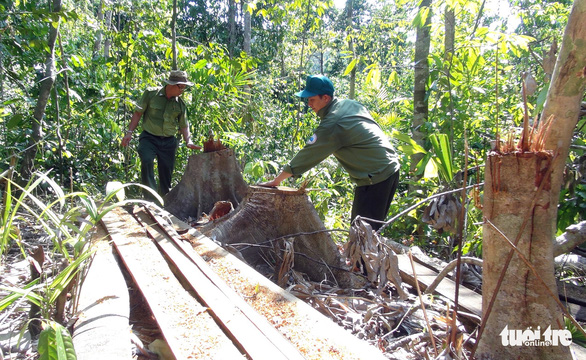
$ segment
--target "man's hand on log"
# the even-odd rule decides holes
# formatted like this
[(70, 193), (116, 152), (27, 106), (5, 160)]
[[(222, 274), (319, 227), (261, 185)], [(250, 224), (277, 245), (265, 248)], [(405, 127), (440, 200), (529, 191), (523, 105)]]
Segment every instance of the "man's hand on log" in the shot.
[(270, 187), (274, 187), (279, 186), (282, 181), (292, 176), (293, 175), (287, 172), (283, 171), (276, 177), (276, 178), (270, 181), (257, 184), (260, 186)]
[(258, 186), (269, 187), (275, 187), (279, 186), (279, 183), (274, 180), (266, 182), (257, 184)]
[(190, 139), (190, 141), (186, 143), (186, 146), (191, 149), (197, 150), (201, 150), (202, 148), (203, 147), (193, 144), (193, 143)]

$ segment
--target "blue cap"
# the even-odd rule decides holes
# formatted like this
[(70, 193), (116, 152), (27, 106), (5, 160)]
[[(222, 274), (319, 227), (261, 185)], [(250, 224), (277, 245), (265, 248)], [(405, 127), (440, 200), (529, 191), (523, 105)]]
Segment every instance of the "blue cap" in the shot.
[(297, 93), (295, 95), (302, 98), (306, 98), (318, 95), (322, 95), (326, 94), (333, 97), (334, 92), (334, 88), (333, 84), (326, 76), (320, 75), (313, 75), (307, 77), (306, 86), (304, 90)]

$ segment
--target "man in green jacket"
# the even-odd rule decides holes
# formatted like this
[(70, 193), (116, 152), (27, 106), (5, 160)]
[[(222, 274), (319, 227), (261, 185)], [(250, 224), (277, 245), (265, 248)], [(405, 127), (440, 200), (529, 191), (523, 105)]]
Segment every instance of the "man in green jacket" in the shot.
[[(142, 131), (139, 137), (138, 153), (141, 161), (141, 183), (156, 191), (162, 196), (166, 195), (170, 189), (178, 142), (177, 133), (179, 128), (188, 149), (201, 149), (201, 147), (193, 144), (186, 115), (186, 106), (181, 96), (186, 87), (194, 84), (187, 80), (187, 73), (183, 71), (173, 70), (166, 81), (166, 85), (160, 88), (146, 90), (143, 95), (133, 114), (127, 131), (121, 142), (122, 147), (128, 146), (132, 137), (132, 133), (136, 129), (141, 118), (143, 118)], [(155, 181), (154, 162), (157, 158), (158, 166), (159, 184)], [(152, 200), (152, 196), (148, 191), (144, 191), (145, 198)]]
[[(384, 221), (398, 184), (400, 166), (396, 152), (384, 133), (364, 106), (353, 100), (341, 100), (334, 97), (334, 86), (327, 77), (320, 75), (307, 77), (305, 89), (295, 95), (307, 99), (308, 104), (321, 120), (319, 125), (306, 144), (274, 180), (261, 184), (265, 186), (277, 186), (284, 180), (292, 176), (298, 176), (315, 166), (332, 154), (335, 156), (348, 173), (351, 179), (356, 185), (351, 217), (352, 221), (357, 215), (375, 220)], [(374, 230), (381, 227), (382, 223), (371, 223)]]

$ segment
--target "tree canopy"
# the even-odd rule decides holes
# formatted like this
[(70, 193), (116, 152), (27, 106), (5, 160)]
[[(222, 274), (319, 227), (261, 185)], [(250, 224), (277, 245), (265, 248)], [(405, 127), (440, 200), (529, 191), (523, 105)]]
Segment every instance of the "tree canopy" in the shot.
[[(499, 133), (502, 139), (522, 124), (524, 107), (521, 91), (523, 80), (527, 84), (529, 117), (537, 118), (544, 104), (556, 54), (571, 7), (571, 1), (513, 1), (499, 4), (472, 0), (430, 2), (422, 5), (406, 1), (257, 0), (225, 1), (178, 0), (176, 25), (177, 67), (187, 72), (194, 85), (185, 95), (194, 142), (202, 142), (212, 132), (237, 151), (247, 180), (253, 184), (273, 177), (303, 144), (318, 122), (310, 109), (294, 96), (309, 74), (322, 73), (333, 79), (338, 97), (347, 97), (354, 86), (356, 99), (366, 105), (400, 151), (402, 159), (401, 187), (391, 213), (396, 213), (428, 195), (460, 186), (466, 163), (469, 184), (481, 182), (486, 154)], [(11, 169), (25, 182), (31, 170), (49, 171), (63, 187), (100, 194), (108, 181), (134, 182), (139, 178), (138, 156), (118, 145), (143, 89), (160, 85), (173, 65), (172, 28), (173, 2), (113, 0), (5, 1), (0, 2), (0, 121), (2, 142), (0, 171)], [(335, 161), (328, 160), (305, 176), (310, 180), (310, 195), (327, 226), (348, 226), (351, 184)], [(559, 211), (558, 232), (583, 219), (586, 196), (584, 169), (585, 121), (582, 117), (574, 133)], [(440, 252), (450, 254), (453, 249), (450, 232), (438, 232), (420, 220), (423, 209), (415, 209), (386, 231), (420, 243), (438, 242)], [(423, 83), (427, 114), (414, 126), (414, 72), (424, 63), (430, 68)], [(468, 201), (467, 251), (479, 251), (481, 211)], [(417, 29), (429, 29), (429, 56), (416, 60)], [(41, 92), (48, 78), (54, 79), (43, 113), (35, 117)], [(191, 152), (182, 147), (176, 167), (177, 182)], [(251, 18), (249, 54), (244, 49), (246, 13)], [(20, 161), (32, 153), (32, 162)], [(420, 139), (413, 138), (413, 131), (421, 132)]]

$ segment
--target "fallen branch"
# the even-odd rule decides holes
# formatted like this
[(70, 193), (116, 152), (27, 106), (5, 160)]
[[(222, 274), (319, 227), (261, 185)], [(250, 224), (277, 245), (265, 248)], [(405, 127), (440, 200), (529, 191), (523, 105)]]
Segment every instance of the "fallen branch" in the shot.
[[(369, 222), (381, 223), (384, 225), (378, 229), (376, 233), (379, 234), (388, 226), (399, 218), (415, 209), (425, 203), (441, 196), (448, 194), (460, 192), (464, 189), (459, 188), (457, 189), (448, 191), (441, 193), (436, 194), (421, 201), (401, 212), (385, 222), (364, 217), (362, 219), (366, 220)], [(482, 182), (477, 184), (471, 185), (464, 188), (466, 190), (472, 188), (483, 186), (485, 182)]]
[(582, 222), (572, 225), (566, 228), (566, 232), (556, 238), (554, 245), (554, 257), (567, 253), (571, 251), (578, 246), (586, 242), (586, 221), (582, 221)]
[[(445, 266), (430, 285), (426, 289), (423, 294), (428, 294), (432, 293), (439, 284), (447, 275), (450, 272), (457, 266), (458, 260), (453, 260)], [(470, 257), (463, 257), (460, 259), (462, 263), (470, 264), (482, 267), (483, 263), (481, 259)]]

